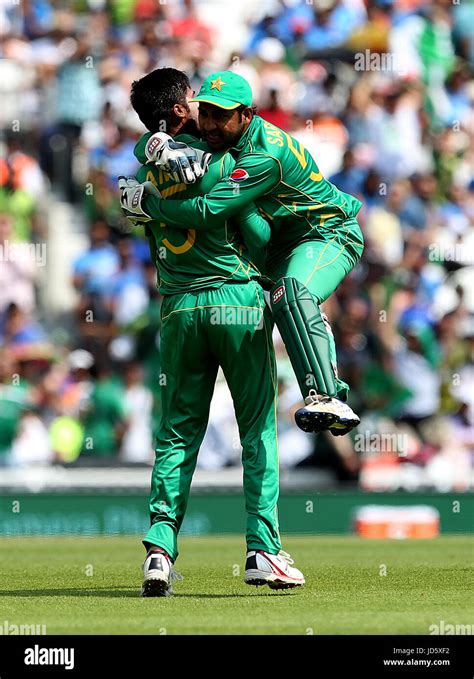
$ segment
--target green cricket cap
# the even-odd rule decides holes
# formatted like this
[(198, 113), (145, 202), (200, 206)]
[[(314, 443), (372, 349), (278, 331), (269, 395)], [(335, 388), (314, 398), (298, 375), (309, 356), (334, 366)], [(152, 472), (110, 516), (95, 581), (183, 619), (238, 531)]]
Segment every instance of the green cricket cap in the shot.
[(197, 96), (189, 100), (192, 102), (203, 102), (212, 104), (221, 108), (230, 110), (236, 108), (241, 105), (252, 106), (252, 91), (248, 82), (241, 76), (231, 71), (220, 71), (210, 75), (205, 79)]

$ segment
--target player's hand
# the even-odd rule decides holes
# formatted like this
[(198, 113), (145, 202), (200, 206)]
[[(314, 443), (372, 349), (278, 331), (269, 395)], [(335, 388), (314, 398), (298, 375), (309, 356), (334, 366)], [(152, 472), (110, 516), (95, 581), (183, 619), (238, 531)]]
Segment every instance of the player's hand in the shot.
[[(200, 176), (203, 176), (208, 169), (210, 162), (212, 158), (212, 154), (204, 151), (200, 149), (191, 149), (196, 153), (197, 157), (197, 161), (198, 167), (201, 173)], [(199, 171), (196, 167), (195, 172)]]
[(134, 176), (130, 177), (120, 176), (118, 179), (118, 183), (120, 194), (121, 207), (125, 215), (132, 225), (145, 223), (153, 219), (144, 209), (142, 204), (145, 196), (151, 194), (160, 197), (161, 194), (152, 182), (139, 183)]
[(183, 182), (189, 184), (193, 183), (202, 177), (208, 168), (212, 156), (210, 153), (195, 149), (182, 142), (175, 141), (166, 133), (160, 132), (152, 135), (148, 140), (145, 147), (145, 153), (148, 162), (151, 162), (164, 170), (173, 177), (174, 181), (179, 183)]

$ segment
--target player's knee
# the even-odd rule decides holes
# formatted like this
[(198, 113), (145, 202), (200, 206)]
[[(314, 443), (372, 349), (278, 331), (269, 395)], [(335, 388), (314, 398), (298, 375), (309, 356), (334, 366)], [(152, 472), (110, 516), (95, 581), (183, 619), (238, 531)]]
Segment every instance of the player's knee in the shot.
[(298, 294), (306, 289), (304, 285), (297, 279), (291, 276), (283, 276), (276, 281), (270, 292), (270, 299), (272, 308), (273, 308), (283, 301), (289, 302), (299, 295)]

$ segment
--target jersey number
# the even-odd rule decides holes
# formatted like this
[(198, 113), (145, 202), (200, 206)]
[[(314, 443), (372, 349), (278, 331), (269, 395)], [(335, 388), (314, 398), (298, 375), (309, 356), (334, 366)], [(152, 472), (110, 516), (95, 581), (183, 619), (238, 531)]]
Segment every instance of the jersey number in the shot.
[[(175, 254), (182, 254), (186, 252), (192, 248), (195, 242), (196, 237), (196, 233), (195, 229), (188, 229), (186, 233), (187, 233), (187, 237), (184, 243), (178, 246), (171, 243), (167, 238), (163, 238), (162, 242), (165, 247), (169, 250)], [(156, 187), (157, 185), (156, 180), (152, 172), (148, 171), (146, 179), (147, 181), (151, 181)], [(160, 223), (160, 228), (166, 228), (167, 225), (164, 223)]]
[[(285, 137), (289, 149), (297, 159), (302, 169), (306, 169), (308, 161), (306, 160), (305, 153), (306, 149), (302, 144), (297, 142), (289, 135), (287, 133), (280, 130), (270, 123), (265, 122), (264, 127), (268, 130), (267, 141), (272, 144), (276, 144), (279, 146), (283, 146), (283, 137)], [(321, 173), (312, 171), (310, 175), (310, 180), (317, 182), (321, 181), (323, 177)]]

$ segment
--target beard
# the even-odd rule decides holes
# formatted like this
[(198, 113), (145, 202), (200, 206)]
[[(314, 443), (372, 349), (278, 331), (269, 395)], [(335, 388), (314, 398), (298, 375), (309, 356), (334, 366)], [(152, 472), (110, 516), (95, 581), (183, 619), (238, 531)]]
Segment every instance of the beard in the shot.
[(236, 145), (241, 137), (243, 133), (244, 129), (240, 129), (233, 133), (217, 133), (216, 139), (211, 140), (204, 134), (202, 135), (205, 142), (212, 148), (216, 150), (227, 149), (232, 147)]

